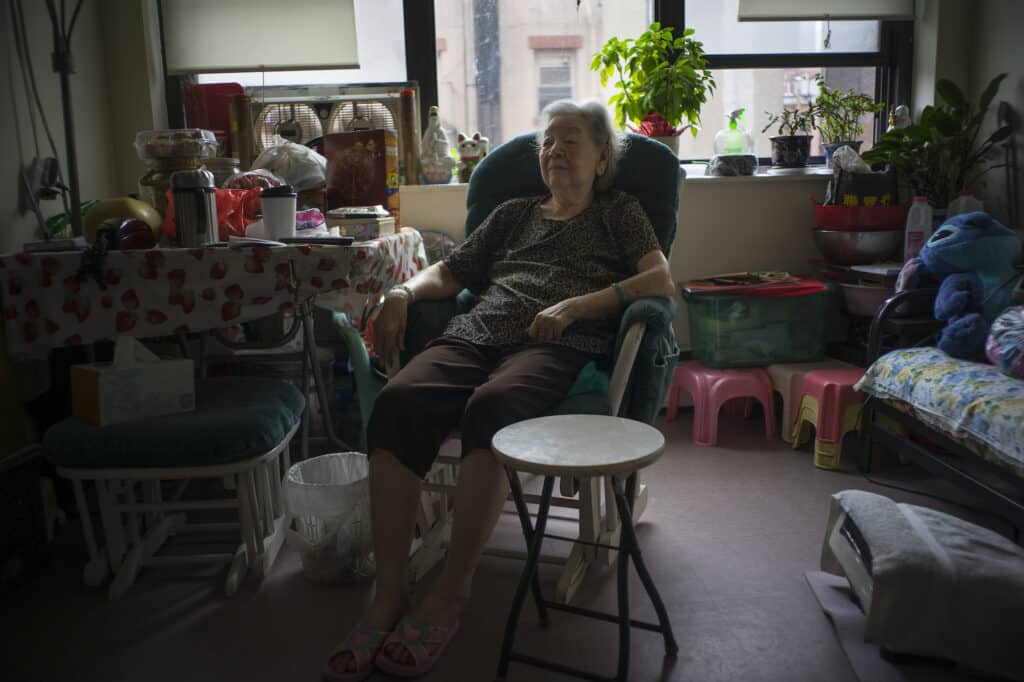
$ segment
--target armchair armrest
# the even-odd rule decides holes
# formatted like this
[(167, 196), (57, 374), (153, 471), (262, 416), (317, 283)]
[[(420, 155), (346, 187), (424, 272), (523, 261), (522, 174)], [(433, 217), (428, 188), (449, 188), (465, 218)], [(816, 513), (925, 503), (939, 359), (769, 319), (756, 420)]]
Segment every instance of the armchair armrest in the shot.
[(614, 348), (615, 366), (610, 384), (609, 397), (614, 413), (652, 424), (662, 405), (676, 365), (679, 351), (673, 332), (672, 321), (677, 305), (673, 298), (647, 297), (632, 302), (623, 313)]
[(468, 311), (478, 300), (476, 296), (467, 290), (463, 290), (457, 296), (441, 300), (418, 301), (409, 305), (405, 339), (405, 349), (400, 358), (400, 364), (404, 366), (408, 360), (420, 352), (432, 340), (441, 335), (452, 317)]
[(870, 327), (866, 360), (869, 366), (881, 355), (881, 337), (884, 326), (888, 320), (896, 316), (897, 310), (906, 304), (910, 308), (916, 308), (924, 306), (931, 310), (938, 292), (938, 289), (918, 289), (903, 291), (886, 300), (873, 319)]

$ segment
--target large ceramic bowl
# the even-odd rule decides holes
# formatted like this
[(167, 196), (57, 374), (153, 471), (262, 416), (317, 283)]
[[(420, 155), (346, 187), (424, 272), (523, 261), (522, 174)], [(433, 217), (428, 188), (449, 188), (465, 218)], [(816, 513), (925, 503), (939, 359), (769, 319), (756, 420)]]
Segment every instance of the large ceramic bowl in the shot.
[(868, 231), (834, 230), (815, 229), (813, 233), (816, 245), (827, 262), (842, 265), (864, 265), (892, 259), (899, 255), (905, 230), (872, 230)]

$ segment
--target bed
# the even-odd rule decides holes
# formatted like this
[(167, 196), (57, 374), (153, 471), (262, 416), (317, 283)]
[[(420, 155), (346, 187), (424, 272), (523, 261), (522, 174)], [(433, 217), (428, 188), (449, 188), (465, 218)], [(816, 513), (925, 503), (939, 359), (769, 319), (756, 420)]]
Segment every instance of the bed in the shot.
[(1021, 542), (1020, 532), (1024, 525), (1024, 381), (1005, 375), (992, 365), (953, 359), (932, 345), (881, 352), (882, 330), (887, 320), (905, 306), (927, 304), (935, 298), (934, 289), (903, 292), (886, 302), (874, 319), (869, 338), (868, 358), (870, 365), (858, 386), (866, 395), (862, 426), (861, 470), (869, 472), (875, 444), (881, 444), (899, 452), (936, 475), (947, 478), (976, 497), (982, 506), (1006, 518), (1014, 526), (1013, 540)]

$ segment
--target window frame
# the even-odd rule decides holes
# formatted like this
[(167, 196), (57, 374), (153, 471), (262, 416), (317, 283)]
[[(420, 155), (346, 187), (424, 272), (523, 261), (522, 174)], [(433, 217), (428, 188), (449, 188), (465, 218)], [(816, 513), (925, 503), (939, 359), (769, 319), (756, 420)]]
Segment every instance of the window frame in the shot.
[[(884, 127), (891, 110), (900, 103), (910, 103), (913, 47), (913, 21), (880, 21), (879, 50), (874, 52), (727, 54), (706, 54), (709, 70), (772, 68), (843, 67), (874, 67), (876, 71), (874, 99), (886, 103), (885, 110), (875, 114), (874, 142)], [(685, 0), (655, 0), (655, 20), (680, 32), (685, 25)], [(809, 164), (823, 163), (823, 156), (810, 156)], [(759, 165), (772, 164), (769, 158), (760, 158)]]
[[(896, 103), (910, 103), (913, 47), (913, 21), (881, 21), (878, 52), (855, 53), (711, 54), (707, 55), (709, 69), (741, 69), (821, 66), (826, 67), (873, 67), (877, 70), (875, 99), (887, 102), (886, 109), (876, 115), (875, 139)], [(403, 0), (403, 17), (406, 51), (406, 78), (419, 84), (421, 102), (436, 102), (438, 98), (435, 11), (435, 0)], [(685, 25), (685, 0), (652, 0), (653, 20), (680, 32)], [(182, 76), (165, 76), (169, 125), (182, 128), (185, 124), (184, 105), (181, 95)], [(421, 129), (427, 126), (428, 107), (420, 106)], [(811, 162), (823, 160), (819, 157), (811, 157)]]

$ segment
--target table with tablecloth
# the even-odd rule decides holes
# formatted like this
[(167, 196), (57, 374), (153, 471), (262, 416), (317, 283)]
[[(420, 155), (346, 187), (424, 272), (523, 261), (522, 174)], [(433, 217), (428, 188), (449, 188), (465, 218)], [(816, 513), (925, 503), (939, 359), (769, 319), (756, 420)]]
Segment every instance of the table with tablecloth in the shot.
[(317, 303), (359, 318), (392, 285), (406, 280), (428, 264), (422, 240), (418, 231), (406, 227), (397, 234), (347, 246), (307, 245), (274, 246), (260, 245), (108, 252), (92, 267), (82, 267), (91, 256), (78, 252), (0, 254), (0, 294), (8, 352), (11, 358), (37, 357), (56, 347), (79, 345), (123, 335), (145, 338), (222, 328), (293, 309), (297, 303), (316, 297)]

